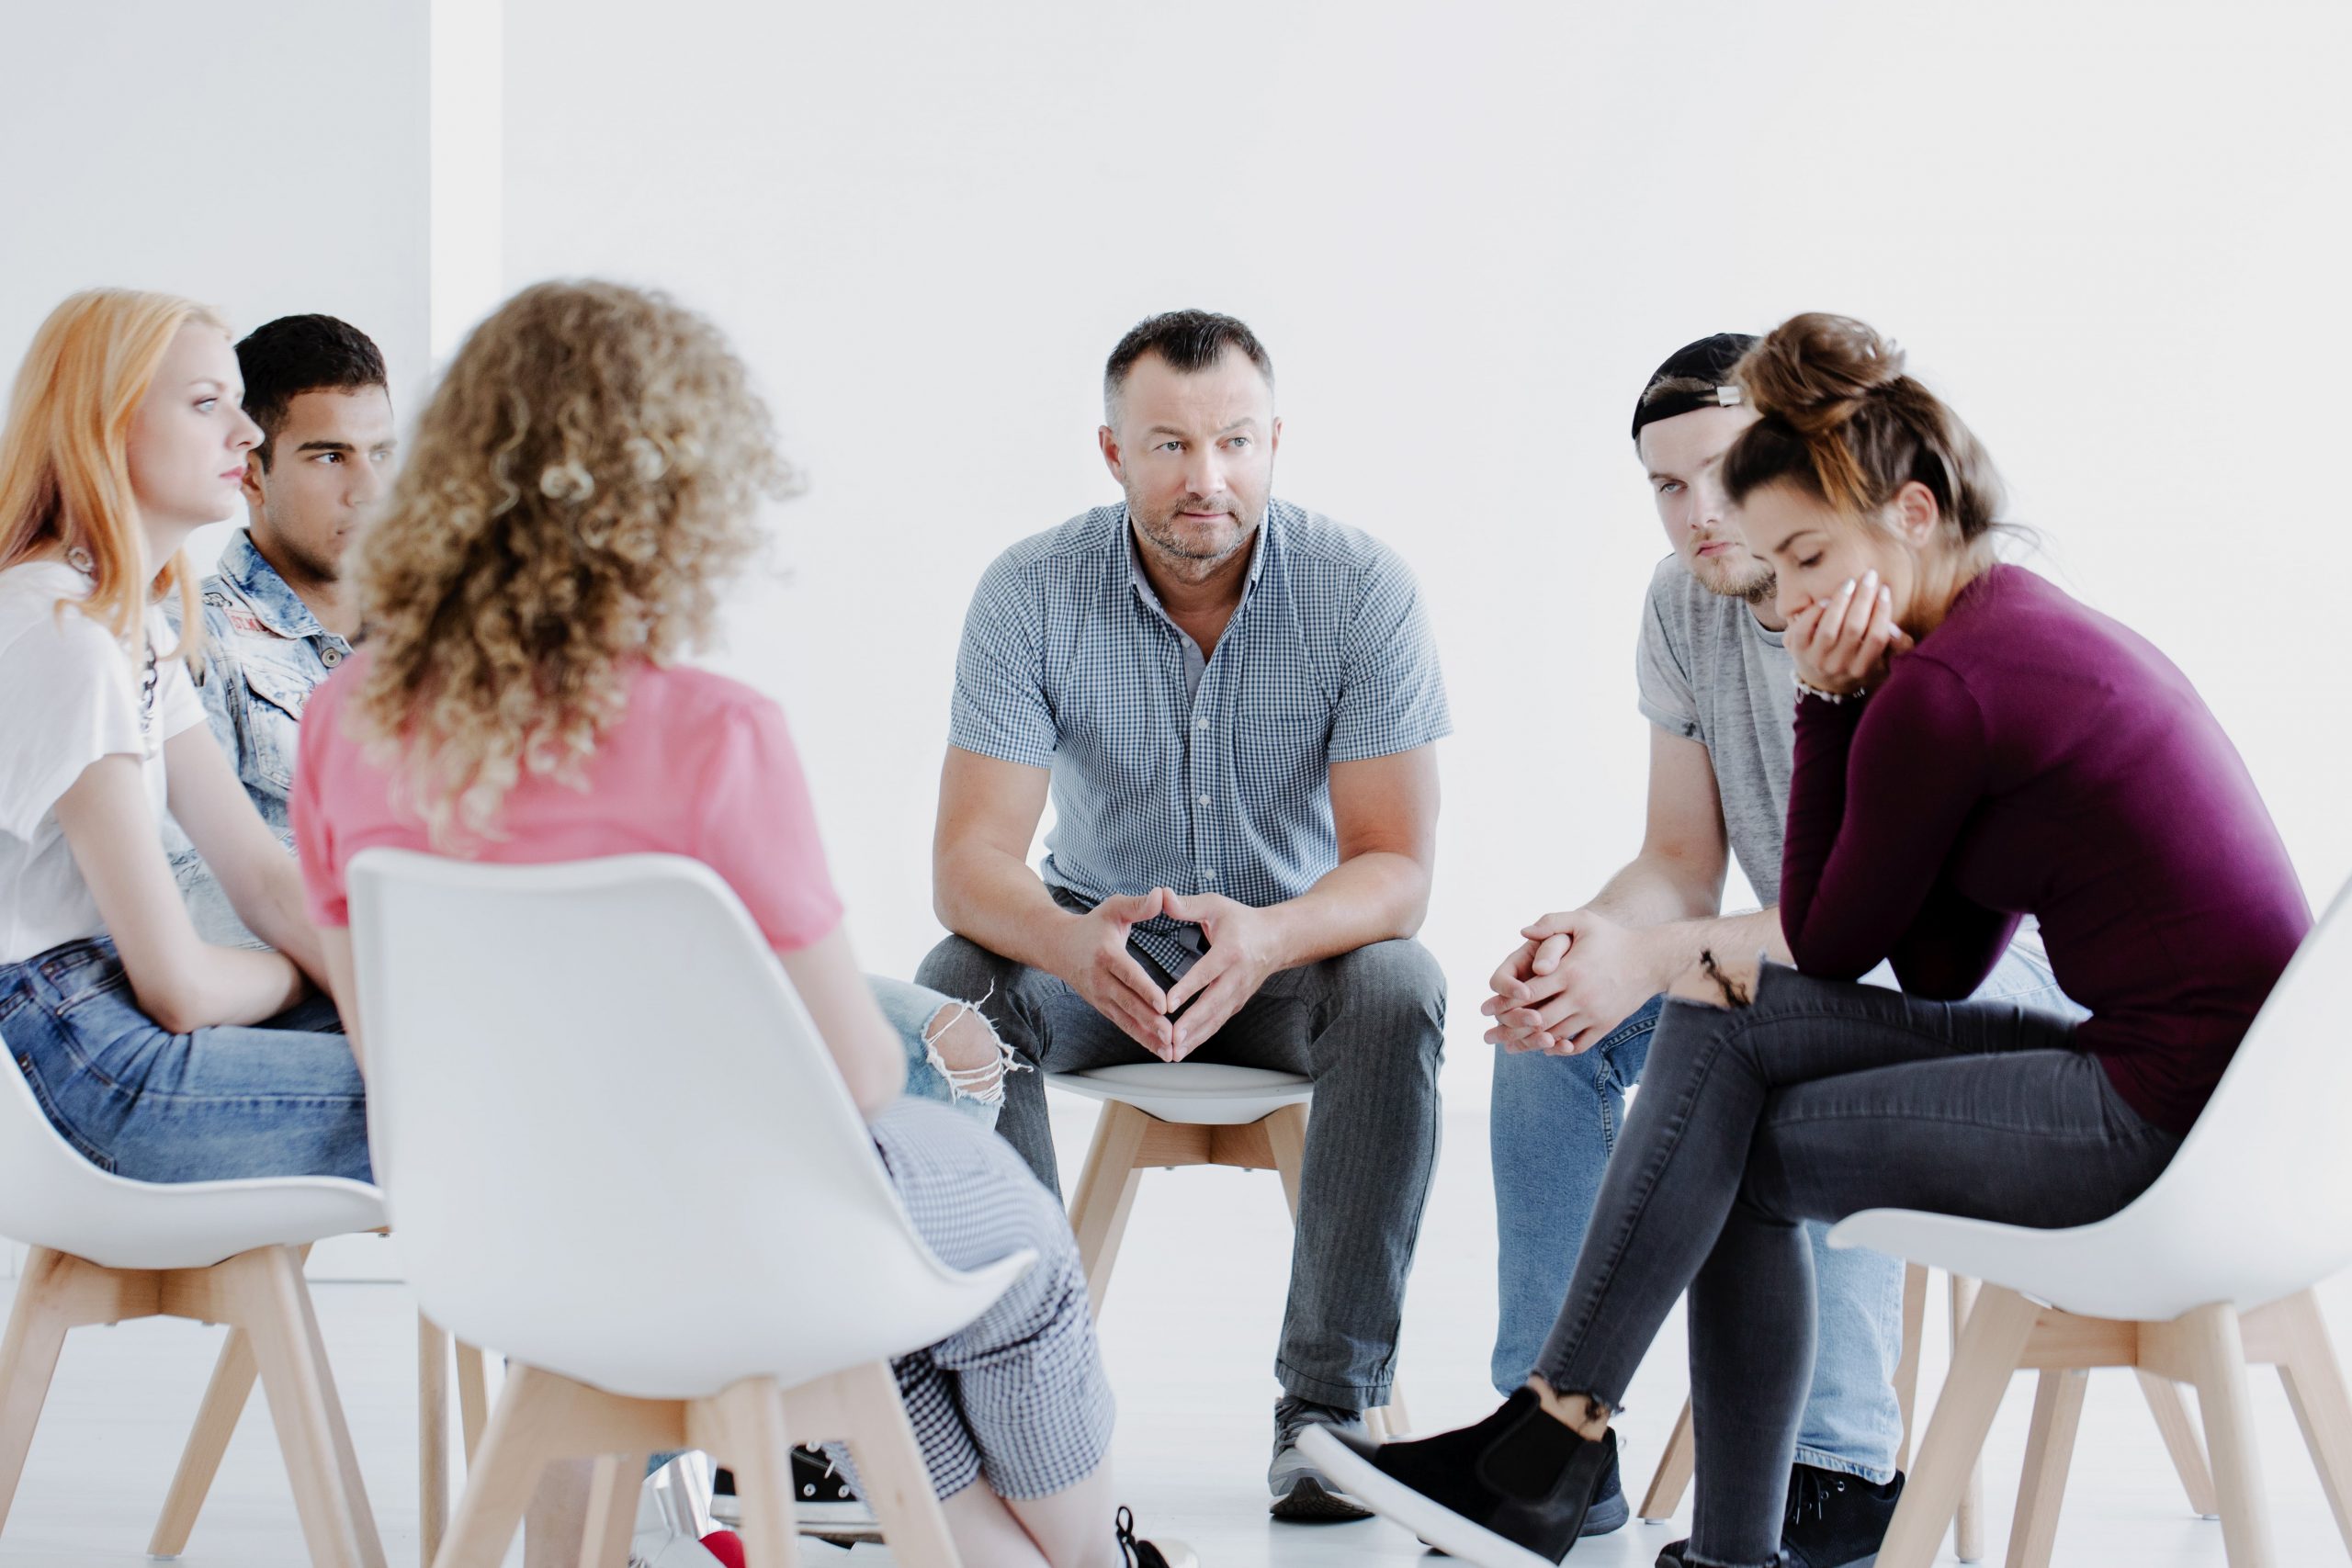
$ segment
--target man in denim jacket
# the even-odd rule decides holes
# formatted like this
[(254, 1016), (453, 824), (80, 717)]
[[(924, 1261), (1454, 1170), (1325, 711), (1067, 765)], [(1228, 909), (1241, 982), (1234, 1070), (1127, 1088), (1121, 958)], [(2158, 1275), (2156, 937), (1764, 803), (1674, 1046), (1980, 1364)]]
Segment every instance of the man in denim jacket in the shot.
[[(396, 443), (383, 357), (366, 334), (332, 316), (298, 314), (269, 321), (237, 344), (246, 409), (266, 438), (250, 456), (243, 487), (251, 525), (234, 535), (202, 588), (209, 663), (199, 688), (215, 734), (264, 818), (293, 852), (287, 807), (301, 715), (311, 692), (350, 655), (358, 606), (340, 570), (345, 549), (387, 491)], [(202, 937), (225, 945), (262, 945), (237, 919), (209, 869), (175, 826), (170, 835), (174, 870)]]

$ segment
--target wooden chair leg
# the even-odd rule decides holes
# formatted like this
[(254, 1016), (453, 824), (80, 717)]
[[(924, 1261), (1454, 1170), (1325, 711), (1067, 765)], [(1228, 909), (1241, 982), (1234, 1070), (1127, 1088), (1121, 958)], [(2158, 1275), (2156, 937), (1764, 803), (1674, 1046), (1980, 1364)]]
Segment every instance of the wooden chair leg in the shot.
[(2232, 1568), (2268, 1568), (2275, 1559), (2245, 1375), (2245, 1348), (2237, 1312), (2227, 1304), (2215, 1304), (2192, 1310), (2173, 1324), (2179, 1351), (2193, 1374), (2221, 1514), (2225, 1551)]
[(1994, 1286), (1984, 1290), (1967, 1316), (1966, 1326), (1878, 1559), (1879, 1568), (1928, 1568), (1957, 1510), (2012, 1374), (2034, 1328), (2039, 1309), (2014, 1292)]
[(1135, 1168), (1150, 1119), (1146, 1113), (1120, 1100), (1105, 1101), (1069, 1213), (1093, 1312), (1099, 1319), (1113, 1267), (1141, 1175)]
[(0, 1347), (0, 1528), (5, 1526), (71, 1320), (60, 1299), (62, 1285), (78, 1266), (76, 1261), (44, 1248), (34, 1248), (29, 1254)]
[(1690, 1483), (1695, 1470), (1695, 1439), (1691, 1403), (1687, 1397), (1669, 1435), (1637, 1514), (1644, 1522), (1657, 1523), (1671, 1519)]
[(1895, 1469), (1907, 1472), (1914, 1445), (1917, 1384), (1923, 1351), (1925, 1311), (1928, 1286), (1928, 1268), (1917, 1262), (1906, 1264), (1902, 1302), (1901, 1351), (1893, 1382), (1903, 1426)]
[(2050, 1368), (2040, 1373), (2023, 1472), (2006, 1562), (2008, 1568), (2048, 1568), (2087, 1383), (2088, 1371), (2077, 1368)]
[(459, 1404), (461, 1438), (466, 1462), (470, 1468), (486, 1428), (490, 1416), (484, 1352), (478, 1347), (456, 1341), (455, 1351)]
[(498, 1568), (525, 1515), (543, 1465), (557, 1446), (552, 1439), (568, 1416), (570, 1384), (559, 1377), (524, 1365), (511, 1370), (476, 1456), (468, 1470), (467, 1483), (440, 1549), (429, 1568)]
[(237, 1318), (247, 1331), (292, 1487), (314, 1568), (384, 1568), (385, 1561), (362, 1488), (356, 1487), (356, 1472), (330, 1372), (321, 1353), (299, 1262), (291, 1247), (269, 1247), (241, 1255), (219, 1266), (219, 1277), (238, 1308)]
[(1295, 1222), (1299, 1208), (1308, 1110), (1305, 1105), (1290, 1105), (1271, 1113), (1263, 1122), (1292, 1220)]
[(960, 1560), (889, 1367), (878, 1360), (841, 1373), (836, 1379), (850, 1423), (847, 1437), (867, 1502), (873, 1507), (893, 1561), (911, 1568), (960, 1568)]
[[(1984, 1491), (1981, 1458), (1973, 1461), (1958, 1503), (1952, 1531), (1956, 1557), (1964, 1563), (1973, 1563), (1982, 1560), (1984, 1549)], [(1950, 1277), (1951, 1336), (1955, 1353), (1962, 1340), (1964, 1325), (1979, 1292), (1979, 1281), (1957, 1274)]]
[(2219, 1510), (2208, 1461), (2178, 1383), (2144, 1369), (2134, 1369), (2137, 1380), (2187, 1494), (2191, 1511), (2206, 1518), (2219, 1518)]
[(421, 1562), (429, 1568), (447, 1530), (449, 1501), (448, 1405), (450, 1337), (420, 1312), (418, 1315), (418, 1443)]
[(2278, 1365), (2288, 1396), (2346, 1547), (2352, 1549), (2352, 1404), (2314, 1292), (2308, 1290), (2280, 1304), (2287, 1337), (2287, 1353)]
[(251, 1341), (243, 1330), (231, 1326), (147, 1550), (152, 1558), (175, 1558), (183, 1553), (227, 1448), (249, 1400), (257, 1374)]
[[(797, 1568), (798, 1559), (791, 1480), (791, 1442), (782, 1392), (772, 1379), (748, 1379), (729, 1386), (712, 1398), (692, 1402), (687, 1417), (688, 1433), (695, 1445), (722, 1454), (734, 1475), (742, 1513), (741, 1534), (748, 1562), (757, 1568)], [(695, 1440), (696, 1432), (707, 1432), (719, 1438), (716, 1443)]]
[(594, 1463), (579, 1563), (581, 1568), (627, 1568), (648, 1454), (628, 1453), (600, 1456)]

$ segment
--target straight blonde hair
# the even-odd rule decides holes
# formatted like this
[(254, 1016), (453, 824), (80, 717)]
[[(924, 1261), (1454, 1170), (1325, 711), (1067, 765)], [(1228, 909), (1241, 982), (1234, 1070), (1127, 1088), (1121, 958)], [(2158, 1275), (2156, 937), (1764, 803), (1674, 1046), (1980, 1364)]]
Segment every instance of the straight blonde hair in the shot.
[(195, 671), (202, 660), (202, 623), (195, 577), (182, 550), (150, 581), (129, 466), (129, 437), (135, 416), (176, 333), (192, 321), (229, 333), (225, 320), (208, 307), (175, 296), (104, 288), (73, 295), (52, 310), (38, 331), (18, 372), (0, 436), (0, 570), (51, 547), (84, 549), (91, 558), (93, 587), (85, 599), (65, 602), (144, 652), (146, 610), (165, 592), (176, 587), (183, 613), (178, 655)]

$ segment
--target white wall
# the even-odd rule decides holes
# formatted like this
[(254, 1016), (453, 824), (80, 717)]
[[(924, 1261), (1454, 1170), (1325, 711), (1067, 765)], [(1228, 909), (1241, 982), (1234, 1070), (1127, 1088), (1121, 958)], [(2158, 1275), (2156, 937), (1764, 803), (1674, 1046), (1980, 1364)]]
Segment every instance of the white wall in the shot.
[(2196, 679), (2251, 761), (2316, 899), (2351, 871), (2352, 615), (2346, 615), (2337, 371), (2348, 131), (2336, 107), (2352, 18), (2340, 6), (1894, 7), (1691, 3), (1668, 7), (1198, 4), (1179, 7), (769, 7), (673, 0), (657, 20), (626, 0), (509, 0), (506, 50), (506, 281), (594, 272), (661, 284), (722, 320), (755, 365), (814, 486), (777, 518), (792, 578), (746, 592), (723, 663), (786, 700), (812, 769), (838, 874), (870, 963), (907, 973), (933, 939), (926, 853), (953, 651), (970, 584), (1004, 544), (1116, 494), (1092, 450), (1100, 361), (1126, 325), (1154, 310), (1197, 303), (1247, 317), (1277, 357), (1286, 425), (1278, 491), (1387, 537), (1422, 574), (1456, 710), (1431, 942), (1454, 980), (1453, 1093), (1482, 1095), (1486, 1064), (1470, 1012), (1517, 923), (1587, 896), (1637, 841), (1646, 732), (1633, 707), (1629, 653), (1642, 585), (1663, 547), (1623, 428), (1653, 364), (1689, 338), (1820, 307), (1858, 313), (1898, 336), (1988, 442), (2071, 587), (2156, 638)]
[[(109, 0), (98, 6), (9, 4), (0, 13), (0, 144), (8, 150), (0, 192), (0, 361), (9, 380), (40, 320), (69, 292), (105, 284), (177, 292), (222, 308), (240, 333), (280, 314), (316, 311), (342, 316), (369, 333), (385, 352), (397, 409), (413, 409), (427, 363), (427, 32), (424, 6), (381, 0), (323, 7), (302, 0), (248, 0), (231, 14), (175, 0)], [(227, 531), (209, 530), (192, 547), (208, 561)]]

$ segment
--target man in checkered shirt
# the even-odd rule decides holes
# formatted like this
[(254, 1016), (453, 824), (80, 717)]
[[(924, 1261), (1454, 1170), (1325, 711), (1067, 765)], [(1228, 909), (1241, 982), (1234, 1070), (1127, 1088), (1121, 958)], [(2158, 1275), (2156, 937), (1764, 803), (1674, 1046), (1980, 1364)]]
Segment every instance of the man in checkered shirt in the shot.
[[(1041, 1073), (1193, 1058), (1306, 1073), (1315, 1079), (1286, 1316), (1279, 1353), (1272, 1511), (1287, 1518), (1362, 1517), (1295, 1450), (1307, 1425), (1353, 1426), (1388, 1397), (1402, 1296), (1436, 1156), (1445, 987), (1440, 966), (1413, 938), (1429, 898), (1439, 792), (1433, 746), (1451, 728), (1437, 658), (1409, 570), (1370, 536), (1270, 495), (1280, 430), (1270, 355), (1244, 323), (1190, 310), (1149, 318), (1123, 338), (1106, 366), (1101, 452), (1126, 497), (1013, 546), (990, 565), (974, 595), (958, 659), (934, 853), (935, 908), (952, 932), (918, 972), (921, 983), (974, 999), (1033, 1071), (1010, 1077), (1000, 1127), (1049, 1188), (1059, 1190)], [(1039, 874), (1025, 861), (1049, 793), (1057, 813)]]

